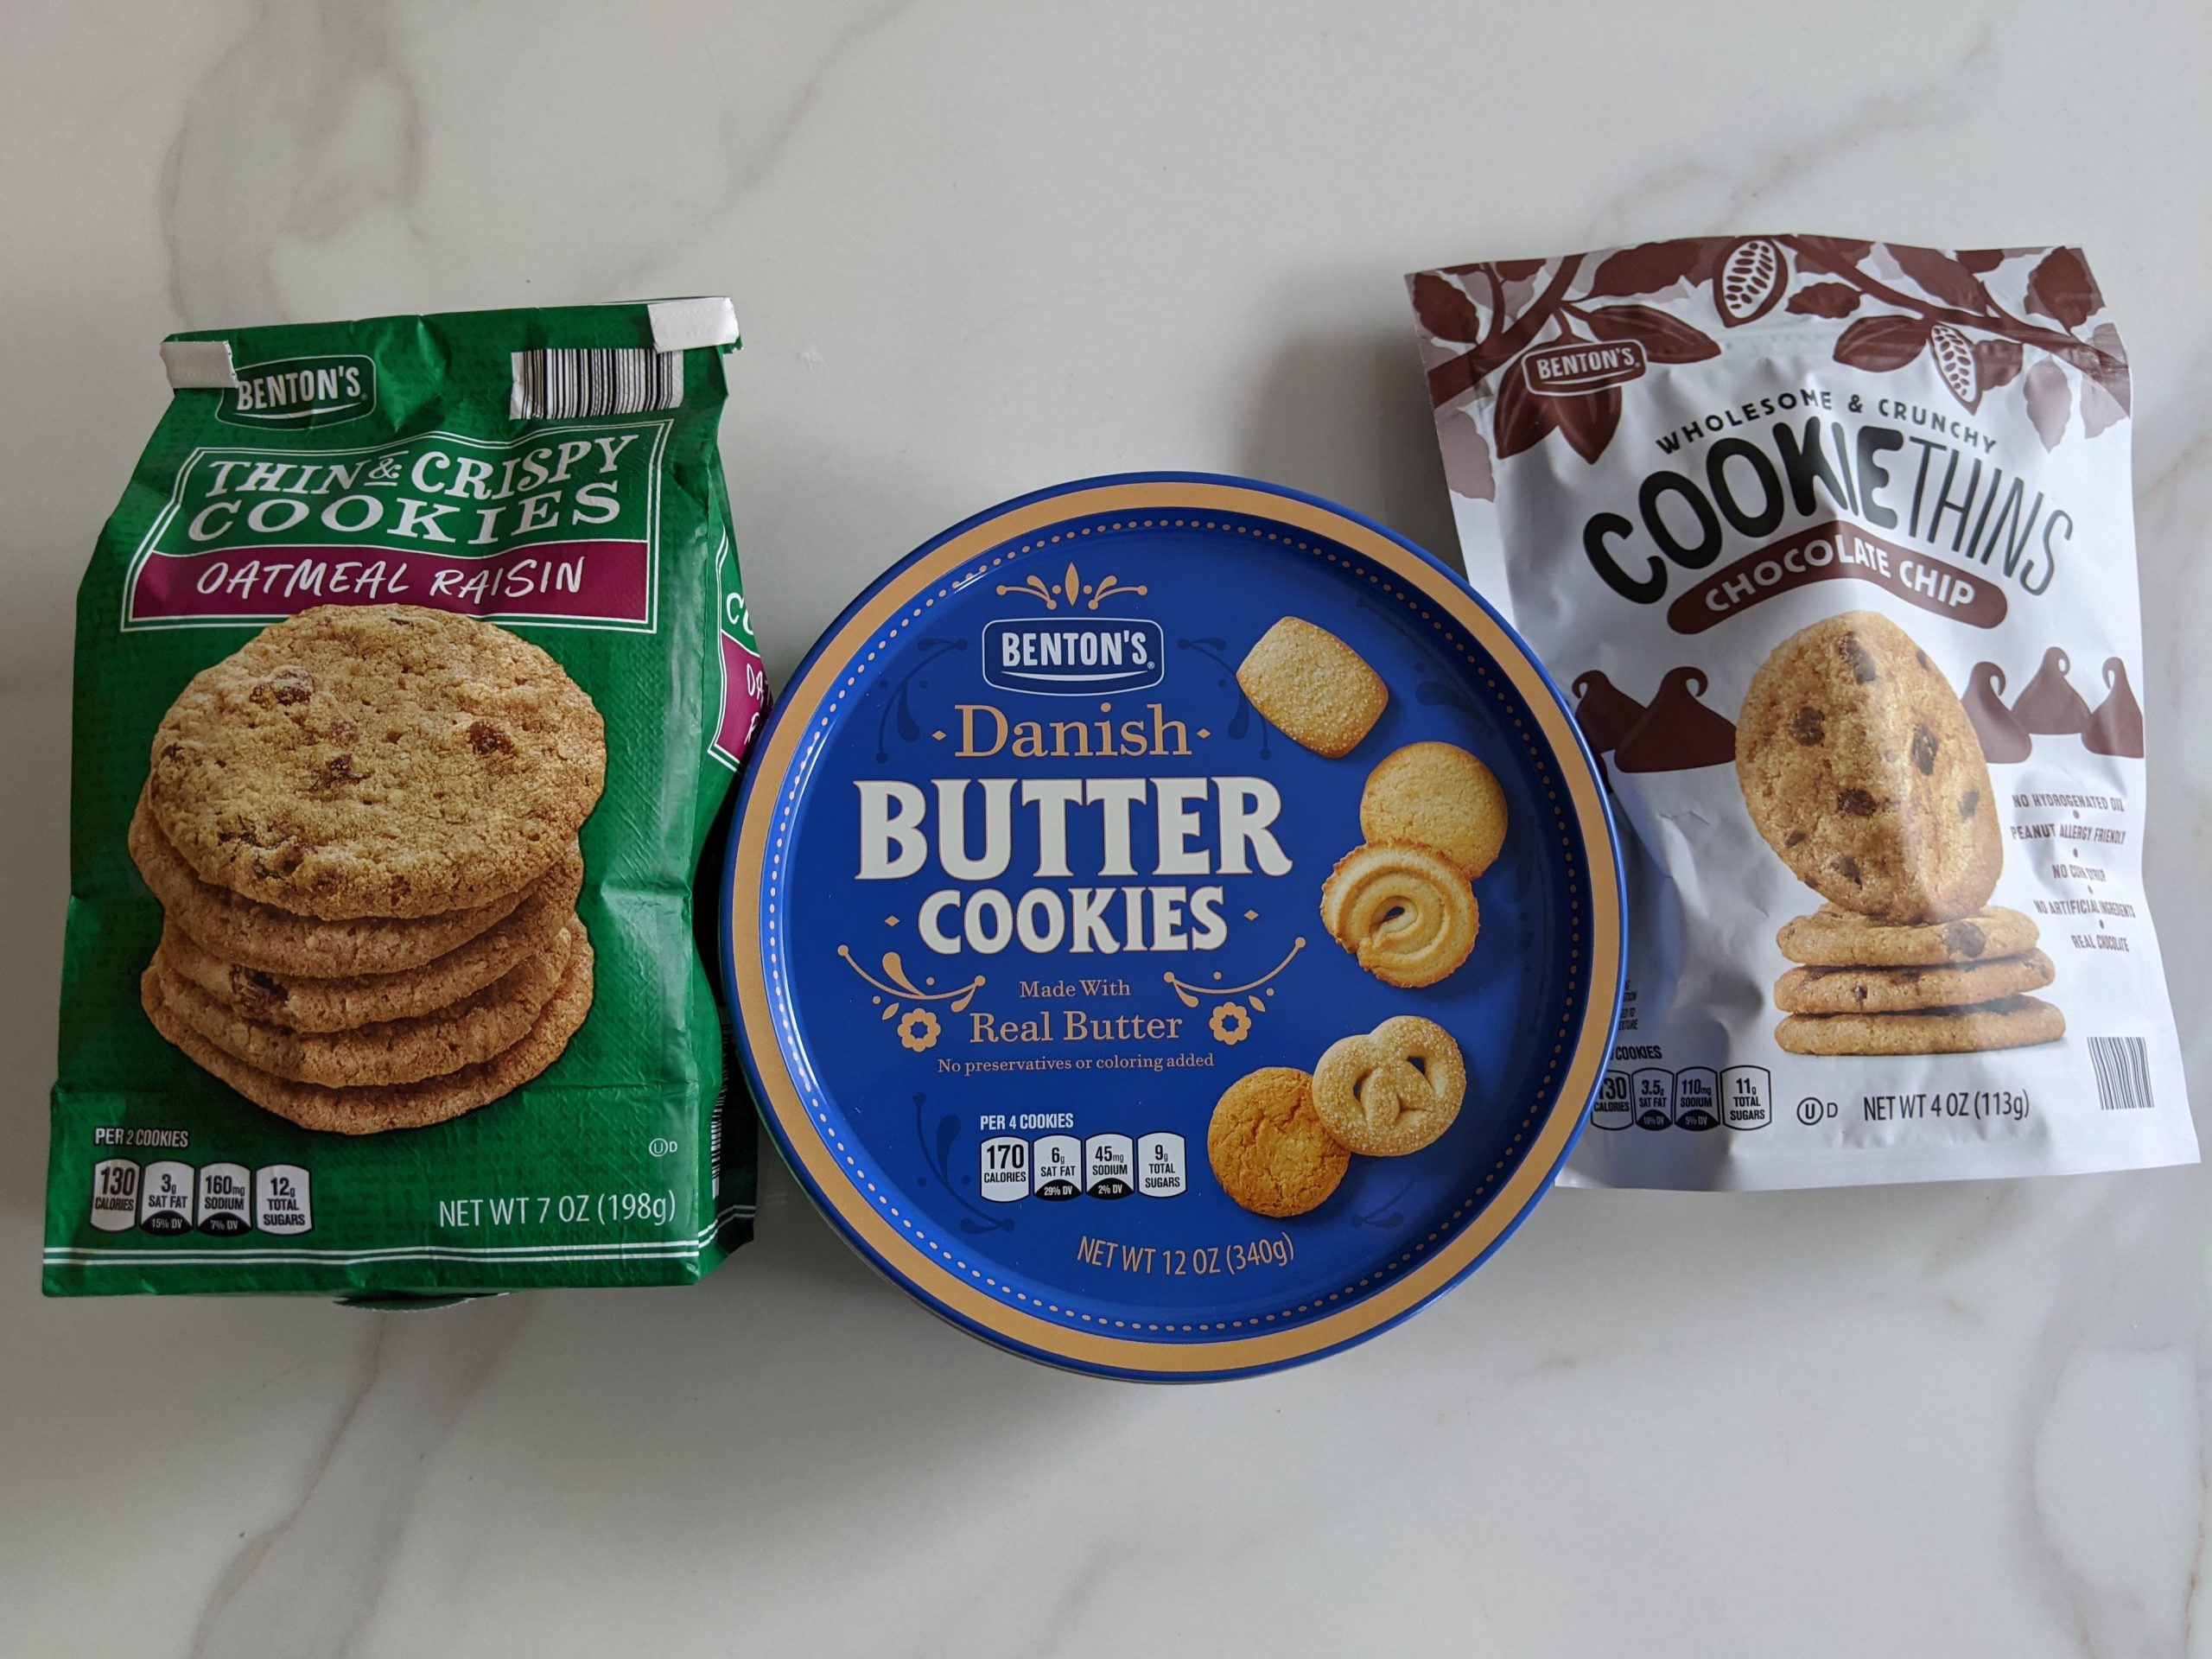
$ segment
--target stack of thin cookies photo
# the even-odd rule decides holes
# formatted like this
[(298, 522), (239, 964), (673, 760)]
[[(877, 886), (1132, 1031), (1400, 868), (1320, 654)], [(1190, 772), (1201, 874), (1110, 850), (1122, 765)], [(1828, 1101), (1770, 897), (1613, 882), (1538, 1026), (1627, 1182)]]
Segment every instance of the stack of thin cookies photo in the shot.
[(1774, 987), (1777, 1007), (1789, 1014), (1777, 1033), (1782, 1047), (1792, 1052), (1872, 1054), (1967, 1052), (2049, 1040), (2063, 1033), (2063, 1020), (2057, 1008), (2028, 994), (2050, 984), (2054, 963), (2037, 945), (2037, 925), (2020, 912), (1993, 906), (1948, 922), (1917, 925), (1884, 924), (1826, 905), (1818, 911), (1785, 924), (1777, 938), (1783, 955), (1796, 963)]
[(1827, 902), (1780, 929), (1777, 944), (1793, 966), (1775, 984), (1777, 1046), (1802, 1055), (1899, 1055), (1971, 1052), (2040, 1044), (2063, 1036), (2063, 1013), (2031, 993), (2050, 985), (2056, 972), (2028, 916), (1988, 904), (2002, 869), (2004, 846), (1986, 758), (1962, 703), (1927, 654), (1903, 629), (1878, 613), (1853, 612), (1814, 623), (1778, 645), (1756, 673), (1738, 719), (1736, 762), (1747, 810), (1761, 836), (1793, 873)]
[(589, 698), (546, 652), (493, 624), (423, 607), (323, 606), (272, 626), (191, 681), (159, 723), (148, 779), (129, 830), (129, 853), (164, 912), (161, 941), (140, 982), (143, 1007), (158, 1031), (192, 1061), (260, 1107), (308, 1128), (355, 1135), (433, 1125), (490, 1103), (540, 1075), (560, 1057), (593, 1003), (594, 953), (575, 909), (586, 875), (577, 834), (599, 799), (607, 765), (603, 721)]

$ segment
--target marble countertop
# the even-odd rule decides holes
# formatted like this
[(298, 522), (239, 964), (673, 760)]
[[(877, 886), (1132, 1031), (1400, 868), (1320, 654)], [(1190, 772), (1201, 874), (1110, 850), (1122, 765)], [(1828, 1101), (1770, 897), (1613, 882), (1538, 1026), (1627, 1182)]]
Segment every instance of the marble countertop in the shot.
[(71, 595), (94, 537), (166, 396), (155, 344), (184, 326), (729, 290), (747, 327), (723, 437), (753, 606), (778, 677), (862, 582), (921, 538), (1000, 498), (1070, 476), (1152, 466), (1251, 473), (1345, 500), (1442, 552), (1452, 534), (1399, 273), (1437, 264), (1732, 229), (1808, 230), (1963, 246), (2070, 240), (2086, 245), (2132, 347), (2152, 786), (2149, 875), (2201, 1107), (2212, 1097), (2212, 722), (2200, 629), (2211, 626), (2212, 14), (2201, 6), (1415, 4), (760, 0), (744, 5), (15, 5), (0, 23), (0, 773), (9, 779), (0, 1009), (0, 1649), (27, 1655), (1344, 1653), (2212, 1654), (2207, 1536), (2208, 1179), (2204, 1172), (1743, 1197), (1561, 1192), (1474, 1279), (1398, 1332), (1312, 1369), (1211, 1389), (1155, 1390), (1064, 1376), (1005, 1357), (926, 1316), (851, 1257), (779, 1170), (766, 1175), (757, 1243), (693, 1291), (537, 1294), (411, 1317), (268, 1301), (41, 1301), (35, 1268), (63, 911)]

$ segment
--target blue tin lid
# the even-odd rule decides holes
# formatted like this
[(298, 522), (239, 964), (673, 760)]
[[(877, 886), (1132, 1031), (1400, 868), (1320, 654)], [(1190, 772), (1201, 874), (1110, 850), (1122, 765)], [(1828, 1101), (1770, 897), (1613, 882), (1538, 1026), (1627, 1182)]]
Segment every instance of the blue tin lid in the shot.
[(1356, 1343), (1408, 1315), (1478, 1265), (1545, 1193), (1579, 1133), (1611, 1045), (1623, 985), (1621, 864), (1599, 775), (1557, 690), (1516, 635), (1447, 568), (1367, 518), (1297, 492), (1217, 475), (1160, 474), (1090, 479), (1013, 500), (957, 526), (902, 560), (836, 620), (800, 667), (755, 750), (728, 861), (723, 946), (749, 1073), (768, 1126), (798, 1179), (865, 1257), (944, 1317), (1022, 1355), (1104, 1376), (1190, 1381), (1277, 1369)]

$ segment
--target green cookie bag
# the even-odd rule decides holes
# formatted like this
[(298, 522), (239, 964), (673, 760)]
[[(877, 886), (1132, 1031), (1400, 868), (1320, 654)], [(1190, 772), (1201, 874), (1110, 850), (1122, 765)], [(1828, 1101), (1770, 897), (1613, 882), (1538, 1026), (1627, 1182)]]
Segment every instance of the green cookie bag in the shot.
[(765, 681), (742, 594), (715, 435), (736, 320), (720, 298), (384, 319), (179, 334), (162, 346), (175, 396), (103, 533), (79, 594), (73, 744), (72, 869), (43, 1263), (48, 1294), (296, 1293), (399, 1304), (536, 1287), (688, 1283), (749, 1237), (755, 1186), (751, 1113), (724, 1124), (728, 1041), (690, 896), (765, 704)]

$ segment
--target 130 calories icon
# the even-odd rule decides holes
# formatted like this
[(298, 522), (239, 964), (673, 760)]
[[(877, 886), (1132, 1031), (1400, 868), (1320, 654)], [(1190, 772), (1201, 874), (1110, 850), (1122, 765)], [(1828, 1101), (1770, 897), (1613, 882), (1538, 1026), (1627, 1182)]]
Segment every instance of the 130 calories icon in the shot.
[(1591, 1127), (1603, 1130), (1678, 1128), (1695, 1133), (1724, 1127), (1743, 1132), (1765, 1128), (1772, 1121), (1770, 1075), (1765, 1067), (1744, 1065), (1725, 1068), (1690, 1067), (1675, 1070), (1649, 1066), (1631, 1071), (1611, 1071), (1605, 1075), (1591, 1113)]

